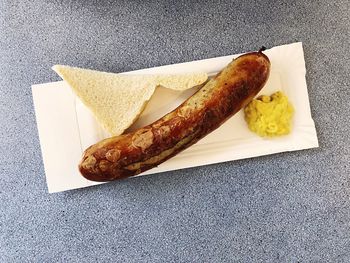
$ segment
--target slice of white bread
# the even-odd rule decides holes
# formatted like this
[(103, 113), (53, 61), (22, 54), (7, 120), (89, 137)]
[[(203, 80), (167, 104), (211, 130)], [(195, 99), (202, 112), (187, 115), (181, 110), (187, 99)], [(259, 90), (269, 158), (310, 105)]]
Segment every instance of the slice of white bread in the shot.
[(208, 77), (206, 73), (201, 73), (178, 75), (128, 75), (104, 72), (67, 66), (61, 65), (55, 65), (52, 68), (72, 89), (77, 96), (92, 112), (97, 120), (106, 131), (113, 135), (121, 135), (128, 127), (132, 125), (141, 113), (158, 85), (176, 90), (185, 90), (204, 83)]

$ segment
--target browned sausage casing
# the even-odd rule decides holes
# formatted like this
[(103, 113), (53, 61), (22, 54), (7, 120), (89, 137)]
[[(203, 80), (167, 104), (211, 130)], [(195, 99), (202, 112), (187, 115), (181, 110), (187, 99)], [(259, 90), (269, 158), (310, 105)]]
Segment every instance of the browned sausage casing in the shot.
[(241, 56), (235, 59), (198, 91), (184, 102), (180, 106), (157, 121), (134, 132), (106, 139), (91, 146), (85, 151), (79, 167), (80, 172), (85, 178), (95, 181), (110, 181), (136, 175), (146, 170), (151, 169), (192, 145), (217, 128), (247, 104), (262, 88), (268, 79), (270, 68), (269, 58), (261, 52), (253, 52)]

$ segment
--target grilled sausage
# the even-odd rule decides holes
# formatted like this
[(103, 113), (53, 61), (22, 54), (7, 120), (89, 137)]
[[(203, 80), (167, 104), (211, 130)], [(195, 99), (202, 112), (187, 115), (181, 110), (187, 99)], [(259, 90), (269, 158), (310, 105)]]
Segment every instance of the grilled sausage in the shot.
[(260, 51), (245, 54), (235, 59), (200, 89), (177, 108), (160, 119), (149, 125), (130, 133), (105, 139), (91, 146), (85, 151), (79, 167), (80, 172), (85, 178), (95, 181), (110, 181), (136, 175), (156, 166), (177, 154), (195, 143), (217, 128), (253, 99), (266, 83), (270, 70), (269, 58)]

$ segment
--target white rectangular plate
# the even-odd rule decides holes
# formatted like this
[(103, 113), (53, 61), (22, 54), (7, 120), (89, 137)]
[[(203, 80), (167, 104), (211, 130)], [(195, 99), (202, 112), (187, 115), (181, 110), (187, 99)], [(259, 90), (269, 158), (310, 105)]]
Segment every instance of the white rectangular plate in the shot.
[[(155, 168), (141, 174), (142, 175), (155, 173), (234, 160), (282, 152), (318, 147), (317, 135), (311, 115), (305, 77), (306, 72), (303, 51), (301, 42), (275, 47), (264, 52), (269, 58), (271, 62), (271, 75), (266, 85), (260, 93), (268, 95), (278, 90), (282, 90), (289, 98), (295, 109), (292, 132), (287, 136), (271, 139), (263, 139), (249, 131), (243, 117), (242, 110), (218, 129), (185, 151)], [(100, 184), (85, 179), (79, 173), (77, 166), (85, 148), (108, 136), (99, 125), (90, 112), (75, 96), (64, 81), (31, 86), (32, 90), (41, 147), (48, 187), (50, 193)], [(134, 129), (150, 123), (173, 109), (196, 90), (189, 90), (181, 93), (163, 88), (158, 88), (140, 118), (129, 130)], [(210, 76), (219, 71), (238, 55), (226, 56), (129, 72), (122, 74), (177, 74), (193, 72), (207, 72)]]

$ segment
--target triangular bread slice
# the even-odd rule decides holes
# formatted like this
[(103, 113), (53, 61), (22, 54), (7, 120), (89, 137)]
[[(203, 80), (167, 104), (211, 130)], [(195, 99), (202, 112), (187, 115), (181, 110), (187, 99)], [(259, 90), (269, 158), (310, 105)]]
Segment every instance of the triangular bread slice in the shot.
[(106, 131), (113, 135), (121, 135), (128, 127), (132, 125), (141, 113), (154, 92), (158, 85), (176, 90), (184, 90), (204, 83), (208, 77), (206, 73), (201, 73), (178, 75), (128, 75), (104, 72), (67, 66), (58, 65), (51, 67), (72, 89), (77, 96), (92, 112), (97, 120)]

